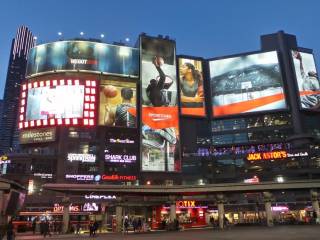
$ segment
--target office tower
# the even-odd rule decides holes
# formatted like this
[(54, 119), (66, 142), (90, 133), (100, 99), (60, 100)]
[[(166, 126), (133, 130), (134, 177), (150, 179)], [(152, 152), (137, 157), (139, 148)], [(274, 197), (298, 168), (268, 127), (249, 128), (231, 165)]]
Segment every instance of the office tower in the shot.
[(15, 146), (14, 142), (17, 142), (17, 137), (14, 138), (15, 132), (17, 132), (17, 113), (20, 88), (20, 83), (24, 80), (25, 76), (26, 67), (27, 61), (27, 56), (30, 49), (35, 46), (35, 40), (34, 36), (30, 30), (26, 26), (22, 26), (18, 28), (16, 36), (12, 41), (7, 74), (5, 87), (4, 91), (3, 102), (3, 113), (0, 128), (0, 152), (4, 153), (5, 152), (12, 151)]

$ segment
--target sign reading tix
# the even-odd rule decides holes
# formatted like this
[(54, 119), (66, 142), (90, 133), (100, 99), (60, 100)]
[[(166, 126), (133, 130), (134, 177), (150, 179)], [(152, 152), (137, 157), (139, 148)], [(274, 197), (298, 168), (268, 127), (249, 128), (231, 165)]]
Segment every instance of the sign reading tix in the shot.
[(247, 160), (251, 161), (262, 160), (282, 159), (284, 159), (288, 157), (288, 153), (285, 151), (275, 151), (271, 152), (255, 153), (251, 153), (247, 155)]
[(41, 129), (22, 130), (19, 137), (20, 143), (21, 144), (39, 143), (44, 142), (51, 142), (56, 140), (56, 132), (55, 128), (43, 128)]

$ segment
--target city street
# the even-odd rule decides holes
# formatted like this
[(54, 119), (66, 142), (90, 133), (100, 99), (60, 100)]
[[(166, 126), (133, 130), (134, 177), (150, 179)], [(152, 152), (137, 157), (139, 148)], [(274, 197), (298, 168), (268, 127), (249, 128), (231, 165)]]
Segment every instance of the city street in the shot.
[[(273, 228), (261, 227), (238, 227), (228, 230), (222, 230), (224, 231), (210, 229), (200, 230), (191, 230), (176, 232), (157, 232), (136, 234), (130, 233), (126, 235), (112, 233), (99, 235), (93, 239), (100, 239), (117, 240), (121, 239), (136, 240), (158, 240), (162, 239), (169, 240), (241, 240), (275, 240), (279, 239), (284, 240), (298, 240), (302, 239), (311, 240), (318, 240), (320, 233), (320, 226), (278, 226)], [(60, 236), (56, 236), (48, 237), (48, 239), (89, 239), (88, 235), (82, 235), (78, 236), (72, 235), (62, 235)], [(44, 239), (40, 236), (26, 236), (18, 235), (16, 239), (27, 240)]]

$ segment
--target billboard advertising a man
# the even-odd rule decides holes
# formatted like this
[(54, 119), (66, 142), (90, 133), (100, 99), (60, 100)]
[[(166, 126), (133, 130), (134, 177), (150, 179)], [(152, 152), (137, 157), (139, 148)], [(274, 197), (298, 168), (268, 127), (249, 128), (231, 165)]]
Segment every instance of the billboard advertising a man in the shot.
[(31, 49), (28, 58), (28, 62), (26, 74), (28, 77), (36, 74), (55, 71), (75, 71), (79, 70), (118, 75), (128, 75), (137, 77), (139, 72), (139, 53), (138, 49), (127, 47), (87, 41), (61, 41), (39, 45)]
[(136, 83), (134, 82), (116, 80), (101, 80), (100, 87), (100, 95), (99, 118), (99, 125), (121, 127), (136, 127)]
[(253, 112), (275, 110), (287, 108), (278, 58), (276, 50), (271, 52), (268, 52), (252, 54), (229, 58), (215, 60), (209, 61), (210, 73), (210, 79), (213, 110), (213, 116), (218, 117), (227, 115), (240, 114), (249, 112)]
[(179, 58), (179, 67), (180, 89), (180, 96), (181, 110), (181, 114), (185, 115), (198, 116), (205, 116), (205, 109), (203, 79), (202, 61), (193, 59)]
[(320, 84), (316, 68), (314, 59), (313, 54), (295, 51), (291, 51), (292, 55), (296, 76), (299, 92), (301, 107), (304, 109), (316, 110), (319, 111), (320, 109)]
[(175, 44), (173, 41), (143, 36), (140, 37), (141, 50), (141, 100), (142, 108), (141, 112), (142, 122), (142, 129), (141, 136), (142, 140), (141, 167), (142, 171), (160, 171), (179, 172), (181, 167), (179, 143), (179, 128), (177, 96), (177, 81), (176, 72), (175, 49)]

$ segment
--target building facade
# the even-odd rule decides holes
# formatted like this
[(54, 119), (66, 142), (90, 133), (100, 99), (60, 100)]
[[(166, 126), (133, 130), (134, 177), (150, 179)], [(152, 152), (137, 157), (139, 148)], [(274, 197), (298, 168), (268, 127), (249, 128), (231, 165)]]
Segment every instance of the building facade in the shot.
[[(62, 214), (70, 203), (78, 203), (78, 209), (88, 215), (96, 212), (86, 208), (88, 202), (101, 204), (101, 217), (116, 215), (116, 222), (121, 222), (120, 205), (128, 204), (127, 215), (150, 217), (153, 228), (159, 228), (162, 220), (179, 218), (186, 226), (205, 226), (211, 217), (221, 220), (226, 212), (230, 221), (238, 223), (257, 223), (265, 219), (271, 226), (272, 216), (276, 211), (278, 221), (296, 216), (297, 221), (306, 221), (312, 212), (319, 214), (317, 191), (320, 171), (319, 144), (319, 122), (320, 89), (318, 76), (311, 49), (299, 48), (295, 36), (280, 32), (261, 36), (261, 50), (210, 59), (181, 55), (176, 56), (175, 42), (167, 38), (157, 38), (141, 35), (138, 48), (80, 40), (55, 42), (36, 46), (29, 52), (25, 83), (21, 84), (19, 115), (20, 142), (23, 153), (9, 153), (10, 164), (2, 164), (2, 172), (6, 177), (20, 182), (28, 188), (29, 194), (26, 200), (26, 209), (55, 209)], [(68, 195), (67, 200), (49, 190), (58, 191)], [(141, 201), (150, 209), (143, 210)], [(134, 188), (143, 189), (138, 193)], [(305, 187), (301, 188), (302, 181)]]

